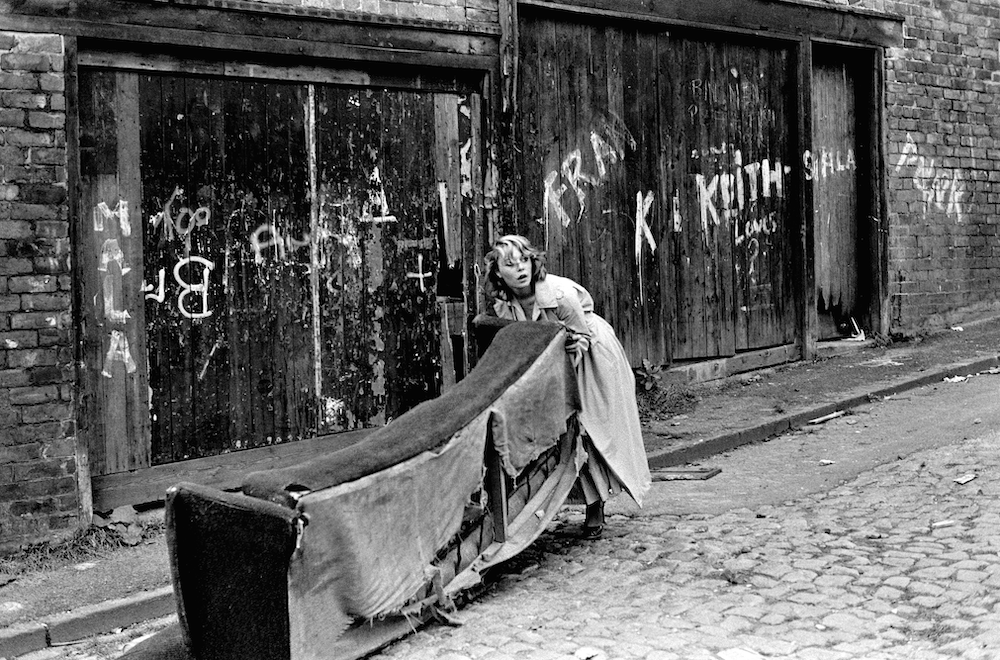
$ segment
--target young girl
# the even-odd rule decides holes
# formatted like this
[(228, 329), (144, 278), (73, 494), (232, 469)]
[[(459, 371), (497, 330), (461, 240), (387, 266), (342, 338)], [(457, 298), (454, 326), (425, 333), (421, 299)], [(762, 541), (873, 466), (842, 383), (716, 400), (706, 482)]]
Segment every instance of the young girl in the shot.
[(590, 458), (579, 474), (578, 493), (587, 505), (583, 533), (586, 538), (599, 538), (604, 526), (604, 501), (625, 489), (640, 507), (651, 480), (641, 433), (633, 373), (622, 346), (609, 323), (593, 311), (593, 299), (583, 287), (570, 279), (546, 273), (543, 253), (537, 250), (522, 236), (508, 235), (499, 239), (485, 258), (487, 269), (487, 293), (495, 298), (494, 309), (498, 317), (521, 321), (550, 321), (559, 323), (568, 331), (567, 351), (571, 354), (576, 371), (582, 406), (580, 418), (585, 433), (584, 446)]

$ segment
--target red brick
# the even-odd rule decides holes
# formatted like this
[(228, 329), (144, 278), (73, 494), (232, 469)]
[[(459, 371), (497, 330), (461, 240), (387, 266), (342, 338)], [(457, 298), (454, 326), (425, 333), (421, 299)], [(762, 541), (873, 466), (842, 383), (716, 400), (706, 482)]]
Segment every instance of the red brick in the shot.
[(60, 314), (51, 311), (47, 312), (28, 312), (16, 314), (11, 317), (11, 327), (16, 330), (23, 329), (33, 329), (65, 327), (64, 321), (60, 318)]
[(44, 499), (16, 501), (12, 502), (10, 506), (10, 514), (17, 517), (30, 516), (35, 517), (55, 513), (60, 510), (59, 503), (56, 498), (48, 497)]
[(39, 342), (39, 332), (30, 330), (23, 330), (21, 331), (14, 331), (0, 332), (0, 349), (32, 348), (38, 346)]
[(20, 310), (21, 300), (19, 295), (0, 295), (0, 312), (15, 312)]
[(35, 293), (22, 295), (22, 309), (25, 311), (40, 310), (61, 310), (70, 308), (70, 295), (65, 292), (58, 292), (54, 293)]
[(9, 202), (10, 217), (15, 220), (55, 220), (59, 218), (60, 214), (58, 207), (50, 204), (37, 204), (17, 202)]
[(52, 58), (48, 55), (21, 53), (7, 53), (0, 56), (0, 67), (8, 71), (16, 71), (49, 72), (55, 70), (53, 64)]
[(12, 293), (51, 293), (56, 291), (58, 287), (58, 281), (56, 277), (51, 275), (29, 275), (27, 276), (17, 276), (9, 278), (9, 291)]
[(56, 366), (45, 366), (33, 368), (29, 372), (29, 380), (31, 384), (36, 385), (55, 383), (61, 383), (74, 382), (75, 378), (75, 373), (71, 364), (63, 364)]
[(50, 112), (29, 112), (27, 118), (27, 123), (29, 127), (37, 129), (60, 130), (65, 128), (66, 119), (64, 113)]
[(7, 91), (0, 91), (0, 105), (7, 108), (19, 108), (33, 110), (42, 110), (47, 107), (48, 99), (47, 95), (25, 90), (9, 90)]
[(0, 145), (0, 162), (4, 163), (7, 181), (19, 181), (18, 171), (13, 166), (16, 164), (25, 164), (29, 158), (30, 152), (27, 148), (16, 146)]
[(71, 331), (67, 328), (46, 328), (37, 330), (37, 346), (56, 346), (58, 345), (67, 346), (71, 345), (72, 338)]
[(32, 151), (32, 161), (34, 165), (61, 165), (65, 164), (67, 155), (65, 147), (56, 146), (36, 149)]
[(25, 127), (27, 114), (24, 110), (14, 109), (0, 108), (0, 126), (17, 127)]
[(57, 35), (37, 34), (19, 34), (17, 40), (17, 52), (43, 54), (61, 57), (63, 52), (63, 44), (62, 37)]
[(5, 239), (30, 239), (34, 237), (34, 230), (32, 224), (25, 220), (0, 220), (0, 240)]
[(40, 459), (42, 455), (42, 446), (38, 443), (32, 443), (34, 444), (16, 445), (4, 447), (0, 447), (0, 463), (24, 463)]
[(0, 371), (0, 388), (13, 387), (27, 385), (31, 382), (28, 373), (21, 369), (4, 369)]
[(76, 510), (79, 506), (76, 495), (71, 495), (73, 503), (71, 509), (72, 513), (68, 515), (54, 515), (47, 518), (48, 525), (50, 530), (66, 530), (76, 526), (79, 520)]
[(76, 442), (75, 438), (64, 438), (54, 441), (43, 449), (43, 457), (48, 458), (59, 458), (75, 456), (76, 448)]
[(50, 147), (54, 146), (54, 139), (51, 132), (33, 131), (26, 129), (11, 128), (5, 134), (7, 145), (11, 146), (34, 147)]
[(30, 90), (34, 91), (39, 89), (39, 79), (38, 74), (12, 73), (0, 71), (0, 90)]
[(67, 240), (60, 243), (53, 243), (50, 250), (39, 250), (51, 252), (53, 256), (44, 256), (36, 257), (32, 262), (33, 268), (36, 273), (45, 273), (59, 275), (69, 272), (68, 253), (69, 244)]
[(58, 421), (50, 421), (38, 424), (25, 424), (12, 429), (5, 430), (5, 434), (0, 434), (0, 446), (37, 442), (48, 444), (62, 440), (65, 436), (62, 423)]
[(40, 221), (35, 223), (35, 232), (39, 237), (48, 238), (67, 238), (69, 231), (69, 222), (60, 220), (49, 220), (45, 221)]
[(41, 90), (48, 92), (64, 92), (65, 88), (65, 77), (57, 74), (41, 74), (39, 77), (39, 86)]
[(52, 366), (58, 364), (56, 349), (46, 348), (34, 348), (32, 349), (22, 349), (8, 350), (7, 354), (10, 367), (17, 368), (30, 368), (44, 366)]
[(41, 461), (37, 461), (24, 465), (14, 465), (14, 474), (15, 482), (28, 481), (38, 479), (46, 479), (57, 478), (73, 474), (75, 470), (75, 459), (69, 458), (64, 459)]
[(63, 495), (75, 492), (76, 480), (71, 475), (51, 478), (7, 484), (0, 487), (0, 501), (7, 500), (26, 500)]
[(53, 385), (42, 387), (29, 387), (13, 389), (9, 391), (9, 400), (14, 405), (34, 405), (46, 403), (59, 400), (59, 388)]
[[(19, 201), (32, 204), (51, 205), (60, 205), (66, 203), (67, 197), (67, 192), (65, 186), (53, 184), (42, 184), (33, 183), (29, 184), (21, 184), (19, 187), (20, 196)], [(58, 150), (62, 154), (64, 150)]]

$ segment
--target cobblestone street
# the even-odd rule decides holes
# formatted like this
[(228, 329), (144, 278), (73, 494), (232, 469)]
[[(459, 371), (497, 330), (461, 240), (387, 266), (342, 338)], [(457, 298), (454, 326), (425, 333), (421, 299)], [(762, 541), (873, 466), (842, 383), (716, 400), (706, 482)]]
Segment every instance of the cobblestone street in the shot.
[[(635, 518), (613, 517), (602, 541), (586, 542), (575, 539), (579, 517), (570, 517), (543, 539), (483, 597), (461, 611), (464, 627), (432, 626), (384, 651), (378, 658), (458, 660), (608, 658), (745, 660), (760, 657), (806, 660), (902, 660), (1000, 657), (1000, 467), (997, 380), (984, 377), (961, 393), (979, 392), (965, 407), (942, 398), (955, 393), (924, 392), (910, 401), (883, 406), (858, 428), (857, 418), (803, 440), (813, 446), (894, 431), (907, 434), (906, 422), (923, 413), (939, 422), (925, 425), (923, 435), (940, 438), (942, 431), (958, 436), (948, 445), (918, 452), (865, 471), (834, 488), (781, 503), (734, 509), (720, 514), (659, 515)], [(722, 474), (738, 469), (740, 456), (763, 451), (767, 445), (793, 469), (794, 437), (731, 453)], [(672, 489), (679, 484), (659, 483), (655, 488)], [(963, 439), (965, 428), (982, 432)], [(771, 482), (782, 481), (781, 474), (770, 474)]]
[[(587, 544), (574, 539), (575, 526), (569, 523), (538, 543), (535, 561), (524, 561), (519, 573), (503, 577), (491, 593), (462, 612), (467, 625), (457, 628), (435, 626), (387, 650), (381, 657), (406, 659), (517, 658), (645, 658), (649, 660), (767, 657), (826, 660), (845, 658), (996, 658), (1000, 652), (1000, 503), (996, 478), (998, 435), (992, 435), (921, 454), (878, 468), (848, 484), (800, 502), (721, 514), (612, 521), (607, 538)], [(963, 486), (952, 481), (969, 471), (980, 476)]]
[[(706, 481), (654, 482), (655, 496), (643, 511), (613, 509), (603, 539), (585, 542), (577, 537), (582, 512), (566, 508), (550, 531), (506, 568), (479, 597), (458, 610), (464, 625), (455, 627), (434, 623), (371, 657), (381, 660), (615, 660), (750, 660), (760, 657), (789, 660), (923, 660), (1000, 657), (1000, 432), (1000, 395), (996, 376), (980, 376), (959, 384), (924, 388), (898, 400), (875, 403), (831, 422), (710, 459), (723, 473)], [(103, 660), (118, 657), (125, 641), (151, 629), (146, 627), (28, 656), (24, 660)]]

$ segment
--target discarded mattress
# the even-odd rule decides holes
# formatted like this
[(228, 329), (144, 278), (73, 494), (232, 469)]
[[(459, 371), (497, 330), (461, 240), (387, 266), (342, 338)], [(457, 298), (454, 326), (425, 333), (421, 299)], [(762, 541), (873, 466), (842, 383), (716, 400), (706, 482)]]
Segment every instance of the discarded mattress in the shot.
[(125, 656), (139, 660), (307, 659), (361, 658), (434, 616), (448, 616), (457, 596), (480, 582), (483, 571), (518, 554), (540, 534), (567, 497), (586, 458), (575, 419), (579, 406), (573, 370), (566, 356), (564, 332), (556, 324), (513, 323), (500, 330), (474, 370), (442, 396), (422, 404), (352, 445), (305, 464), (246, 475), (241, 493), (227, 493), (197, 485), (179, 484), (168, 491), (166, 514), (171, 567), (180, 624), (136, 646)]

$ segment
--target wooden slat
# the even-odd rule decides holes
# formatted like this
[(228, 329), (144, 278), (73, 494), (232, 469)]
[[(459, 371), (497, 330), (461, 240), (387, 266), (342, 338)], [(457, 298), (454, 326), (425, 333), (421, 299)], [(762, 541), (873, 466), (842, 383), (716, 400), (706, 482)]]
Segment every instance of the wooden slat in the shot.
[[(815, 355), (818, 332), (818, 319), (816, 314), (814, 225), (812, 221), (814, 210), (813, 187), (807, 177), (805, 167), (799, 167), (795, 181), (799, 190), (799, 221), (796, 225), (800, 238), (795, 244), (799, 247), (793, 254), (797, 327), (796, 337), (802, 359), (810, 359)], [(796, 48), (797, 118), (797, 152), (801, 154), (814, 152), (812, 109), (812, 42), (804, 38)]]
[(459, 139), (459, 98), (453, 95), (439, 94), (434, 97), (434, 133), (436, 140), (434, 148), (435, 160), (435, 177), (440, 193), (444, 243), (444, 253), (450, 266), (460, 261), (462, 255), (461, 186), (461, 151), (462, 145)]
[(464, 118), (460, 122), (461, 143), (469, 145), (462, 163), (463, 173), (462, 195), (463, 289), (461, 332), (465, 352), (457, 377), (461, 378), (470, 371), (475, 364), (478, 348), (470, 335), (471, 320), (479, 311), (479, 302), (482, 290), (476, 274), (484, 252), (484, 233), (487, 220), (484, 205), (487, 194), (484, 178), (484, 154), (496, 152), (483, 149), (484, 99), (480, 94), (472, 94), (467, 97), (465, 106), (468, 110), (468, 122)]
[(743, 352), (731, 357), (698, 361), (694, 363), (678, 365), (664, 370), (662, 376), (664, 384), (683, 384), (710, 381), (741, 373), (775, 366), (796, 360), (799, 352), (798, 348), (794, 343), (780, 346)]
[[(80, 153), (81, 138), (80, 131), (80, 98), (79, 93), (80, 71), (78, 65), (77, 39), (73, 37), (64, 37), (65, 69), (65, 90), (67, 107), (79, 109), (66, 115), (67, 182), (76, 182), (75, 187), (71, 186), (67, 201), (73, 246), (85, 245), (82, 235), (80, 187), (82, 183)], [(81, 524), (88, 525), (93, 518), (93, 492), (91, 476), (89, 437), (84, 429), (89, 414), (85, 404), (90, 394), (85, 388), (90, 382), (87, 368), (79, 368), (78, 382), (81, 387), (77, 391), (77, 432), (75, 444), (76, 477), (79, 517)], [(73, 357), (77, 364), (84, 365), (83, 357), (86, 340), (76, 342)], [(75, 286), (73, 292), (73, 304), (78, 311), (83, 309), (81, 286)], [(73, 251), (74, 264), (80, 264), (80, 252)], [(81, 277), (76, 282), (81, 283)]]
[(122, 306), (132, 317), (126, 321), (124, 329), (135, 365), (135, 371), (126, 370), (124, 383), (115, 383), (117, 387), (123, 387), (124, 407), (118, 408), (112, 406), (105, 410), (109, 417), (124, 417), (125, 435), (114, 438), (117, 462), (106, 466), (109, 471), (140, 468), (150, 465), (150, 433), (148, 372), (145, 359), (146, 353), (145, 300), (143, 288), (142, 266), (144, 262), (143, 239), (144, 219), (140, 207), (142, 197), (140, 171), (139, 79), (137, 74), (120, 72), (116, 74), (116, 96), (118, 164), (118, 199), (105, 200), (109, 206), (122, 200), (129, 204), (129, 223), (131, 231), (126, 236), (122, 222), (117, 223), (120, 244), (131, 272), (122, 277)]
[[(734, 248), (733, 253), (734, 288), (734, 309), (735, 347), (737, 351), (746, 351), (750, 345), (750, 320), (753, 314), (751, 296), (750, 271), (750, 248), (747, 244), (746, 225), (754, 213), (745, 199), (741, 209), (738, 202), (733, 221)], [(740, 150), (740, 162), (748, 164), (759, 159), (758, 133), (760, 121), (759, 115), (750, 109), (751, 103), (748, 91), (739, 86), (730, 98), (730, 114), (737, 137), (735, 146)], [(758, 75), (754, 53), (749, 49), (737, 48), (733, 54), (733, 63), (743, 80), (753, 80)], [(747, 196), (748, 181), (744, 180), (744, 195)], [(742, 164), (738, 176), (743, 177)]]
[[(626, 342), (631, 341), (627, 315), (631, 296), (622, 294), (618, 287), (621, 282), (629, 280), (632, 271), (627, 254), (635, 230), (628, 218), (629, 182), (624, 162), (610, 163), (607, 178), (602, 184), (603, 197), (600, 208), (601, 220), (595, 224), (598, 228), (597, 245), (603, 265), (602, 286), (597, 286), (597, 300), (602, 300), (602, 308), (598, 310), (613, 326), (618, 336)], [(593, 55), (595, 62), (600, 62), (601, 69), (594, 72), (602, 71), (607, 80), (602, 90), (599, 81), (595, 80), (594, 89), (600, 91), (595, 98), (601, 100), (606, 99), (606, 108), (603, 120), (614, 126), (614, 130), (620, 133), (631, 130), (626, 123), (627, 105), (625, 94), (625, 61), (627, 54), (623, 30), (613, 27), (604, 30), (604, 39), (595, 40)], [(631, 143), (625, 138), (618, 147), (624, 151), (618, 155), (623, 159), (630, 158)], [(605, 134), (601, 137), (607, 141), (611, 137)], [(603, 158), (610, 160), (606, 153)]]
[(662, 330), (663, 346), (659, 355), (651, 358), (654, 364), (669, 364), (673, 358), (673, 350), (676, 340), (676, 290), (677, 252), (683, 229), (680, 224), (679, 193), (677, 175), (677, 151), (676, 128), (678, 120), (673, 108), (677, 94), (675, 80), (667, 73), (672, 65), (672, 40), (669, 34), (662, 33), (657, 36), (656, 64), (657, 68), (657, 106), (659, 115), (658, 128), (658, 150), (657, 177), (659, 184), (660, 227), (657, 234), (660, 287), (659, 303), (662, 316), (660, 323)]
[(885, 76), (885, 52), (876, 49), (872, 54), (870, 89), (867, 106), (873, 108), (873, 115), (869, 119), (869, 133), (871, 213), (874, 225), (869, 227), (870, 260), (872, 275), (872, 291), (869, 317), (874, 331), (887, 334), (890, 326), (890, 308), (888, 272), (889, 255), (888, 246), (888, 226), (889, 218), (886, 181), (888, 170), (885, 163), (887, 127)]
[(807, 0), (753, 0), (741, 3), (733, 3), (728, 0), (703, 0), (699, 2), (652, 3), (642, 0), (519, 0), (522, 15), (533, 9), (546, 9), (598, 18), (621, 18), (674, 25), (697, 26), (716, 28), (722, 27), (755, 35), (781, 36), (792, 39), (805, 32), (818, 37), (884, 46), (898, 45), (902, 40), (902, 27), (903, 17), (899, 15), (854, 8), (844, 8)]
[(371, 430), (363, 430), (318, 437), (293, 443), (270, 446), (179, 462), (126, 472), (94, 477), (94, 510), (105, 511), (121, 506), (162, 501), (167, 489), (180, 482), (194, 483), (226, 490), (238, 489), (245, 475), (252, 471), (277, 469), (309, 461), (324, 454), (341, 449), (362, 440)]
[[(583, 229), (582, 256), (585, 271), (588, 275), (588, 289), (594, 299), (595, 310), (609, 321), (613, 326), (617, 325), (619, 295), (606, 285), (614, 281), (611, 269), (615, 261), (614, 225), (623, 221), (611, 211), (620, 199), (617, 189), (622, 179), (616, 172), (609, 172), (592, 193), (591, 207), (586, 225)], [(598, 130), (608, 116), (617, 110), (611, 107), (612, 95), (608, 86), (615, 84), (609, 64), (608, 48), (610, 28), (606, 26), (595, 26), (589, 33), (589, 50), (587, 60), (579, 63), (587, 77), (587, 87), (592, 111), (589, 118), (592, 126)], [(590, 171), (598, 175), (596, 159), (591, 153)]]
[(539, 29), (533, 24), (520, 26), (518, 38), (519, 43), (518, 102), (517, 124), (515, 131), (514, 143), (506, 147), (512, 151), (513, 170), (506, 177), (514, 181), (511, 189), (514, 194), (517, 211), (515, 230), (539, 244), (544, 246), (544, 231), (537, 222), (543, 217), (544, 181), (545, 175), (541, 127), (540, 123), (546, 114), (541, 110), (544, 91), (542, 87), (542, 43)]
[(76, 224), (76, 242), (78, 249), (74, 255), (75, 270), (80, 286), (80, 314), (82, 327), (89, 330), (83, 333), (79, 356), (81, 366), (81, 414), (78, 431), (82, 440), (87, 444), (91, 471), (95, 474), (103, 474), (106, 454), (104, 419), (100, 393), (101, 372), (108, 339), (102, 328), (98, 294), (102, 289), (102, 273), (98, 270), (100, 250), (99, 237), (95, 235), (92, 217), (100, 196), (100, 180), (108, 175), (113, 163), (107, 155), (116, 151), (116, 145), (107, 146), (113, 127), (104, 115), (111, 109), (111, 100), (114, 87), (114, 75), (106, 73), (97, 74), (85, 71), (80, 73), (79, 92), (80, 142), (80, 173), (79, 220)]
[(342, 60), (390, 62), (406, 66), (429, 66), (489, 70), (494, 67), (499, 48), (498, 29), (476, 32), (461, 24), (426, 25), (390, 25), (387, 21), (343, 20), (343, 16), (322, 16), (322, 11), (314, 11), (309, 15), (282, 15), (267, 11), (268, 3), (245, 3), (243, 11), (203, 7), (181, 6), (175, 3), (143, 3), (109, 0), (74, 4), (70, 18), (61, 3), (23, 2), (5, 17), (5, 24), (14, 30), (48, 31), (73, 36), (147, 44), (162, 44), (290, 55), (298, 57), (328, 57)]

